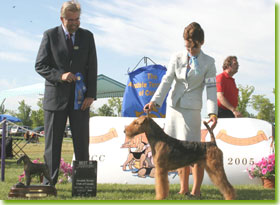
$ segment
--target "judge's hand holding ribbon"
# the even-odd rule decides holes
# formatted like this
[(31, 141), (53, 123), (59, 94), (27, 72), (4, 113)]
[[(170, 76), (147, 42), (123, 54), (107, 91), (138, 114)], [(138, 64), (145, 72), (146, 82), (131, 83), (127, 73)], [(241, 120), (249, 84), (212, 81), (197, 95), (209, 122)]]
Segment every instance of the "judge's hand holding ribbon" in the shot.
[(92, 104), (94, 100), (94, 98), (86, 97), (83, 102), (83, 103), (81, 107), (82, 112), (83, 111), (90, 107), (91, 103)]
[(67, 73), (62, 74), (61, 80), (64, 81), (69, 82), (67, 83), (75, 82), (77, 80), (76, 76), (72, 73), (71, 72), (67, 72)]

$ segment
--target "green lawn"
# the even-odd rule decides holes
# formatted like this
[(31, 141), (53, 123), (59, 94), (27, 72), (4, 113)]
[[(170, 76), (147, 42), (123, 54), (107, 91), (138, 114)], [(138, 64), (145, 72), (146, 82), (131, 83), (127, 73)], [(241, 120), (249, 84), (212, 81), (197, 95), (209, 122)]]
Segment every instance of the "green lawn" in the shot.
[[(83, 198), (76, 197), (72, 198), (71, 193), (72, 186), (70, 182), (65, 184), (58, 184), (56, 185), (58, 196), (54, 197), (43, 198), (45, 200), (114, 200), (153, 200), (155, 195), (154, 189), (154, 185), (133, 185), (111, 184), (97, 184), (97, 197)], [(237, 194), (237, 200), (251, 200), (243, 202), (252, 202), (275, 203), (275, 190), (261, 188), (262, 186), (249, 185), (243, 186), (234, 186)], [(16, 165), (16, 159), (6, 159), (5, 172), (5, 181), (0, 183), (0, 199), (7, 200), (9, 191), (12, 186), (18, 182), (18, 177), (23, 171), (23, 165)], [(43, 162), (44, 142), (44, 138), (40, 138), (40, 142), (38, 144), (30, 143), (23, 149), (31, 159), (35, 159), (40, 158)], [(213, 186), (209, 186), (203, 185), (201, 190), (202, 192), (202, 196), (201, 200), (220, 200), (221, 203), (223, 199), (219, 191)], [(71, 162), (73, 154), (72, 142), (70, 138), (65, 138), (63, 144), (62, 157), (67, 162)], [(182, 196), (177, 193), (179, 189), (179, 184), (172, 184), (170, 187), (170, 193), (168, 199), (164, 202), (175, 202), (170, 200), (184, 200), (184, 202), (190, 202), (186, 196)], [(199, 201), (202, 202), (210, 202), (208, 201)], [(260, 200), (262, 201), (255, 201)], [(136, 201), (129, 201), (134, 202)]]

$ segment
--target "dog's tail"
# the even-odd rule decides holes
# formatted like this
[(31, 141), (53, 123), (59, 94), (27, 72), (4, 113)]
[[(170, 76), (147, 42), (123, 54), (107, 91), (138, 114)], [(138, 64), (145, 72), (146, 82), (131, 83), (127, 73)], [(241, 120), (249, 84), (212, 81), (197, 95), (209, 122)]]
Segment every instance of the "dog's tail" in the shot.
[(212, 129), (211, 129), (206, 121), (203, 121), (203, 122), (210, 134), (211, 138), (211, 142), (215, 143), (216, 145), (216, 142), (214, 134)]

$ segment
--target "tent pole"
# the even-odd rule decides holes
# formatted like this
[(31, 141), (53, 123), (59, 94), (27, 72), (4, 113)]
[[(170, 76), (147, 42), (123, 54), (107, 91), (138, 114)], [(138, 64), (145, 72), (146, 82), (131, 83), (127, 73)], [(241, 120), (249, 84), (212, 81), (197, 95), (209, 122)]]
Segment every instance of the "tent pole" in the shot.
[(147, 57), (144, 57), (144, 62), (147, 67)]
[(4, 121), (2, 129), (2, 145), (1, 149), (2, 147), (1, 152), (1, 181), (4, 181), (5, 177), (5, 156), (6, 152), (5, 149), (6, 145), (5, 147), (6, 141), (5, 143), (6, 139), (6, 118), (4, 118)]

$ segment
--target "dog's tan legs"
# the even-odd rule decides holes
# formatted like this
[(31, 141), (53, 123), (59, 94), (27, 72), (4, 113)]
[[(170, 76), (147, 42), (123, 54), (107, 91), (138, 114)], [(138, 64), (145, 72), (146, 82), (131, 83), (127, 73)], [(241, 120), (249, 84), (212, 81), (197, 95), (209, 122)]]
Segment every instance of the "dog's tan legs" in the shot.
[(179, 175), (180, 181), (180, 189), (179, 194), (184, 194), (188, 192), (189, 192), (189, 183), (190, 167), (188, 166), (185, 167), (177, 169)]
[(168, 196), (169, 190), (168, 173), (167, 169), (158, 167), (155, 168), (155, 169), (156, 191), (156, 200), (160, 200), (164, 199)]
[(217, 148), (212, 149), (214, 150), (210, 150), (207, 154), (206, 165), (206, 170), (208, 174), (214, 185), (218, 187), (220, 191), (223, 195), (226, 200), (233, 200), (235, 197), (235, 193), (234, 189), (230, 183), (229, 182), (226, 176), (223, 165), (223, 161), (222, 152)]
[(224, 171), (219, 168), (217, 168), (221, 170), (218, 170), (214, 171), (211, 169), (210, 171), (208, 167), (206, 167), (207, 172), (214, 185), (216, 185), (219, 189), (220, 191), (223, 195), (226, 200), (233, 200), (235, 197), (235, 193), (234, 189), (230, 183), (228, 181)]

